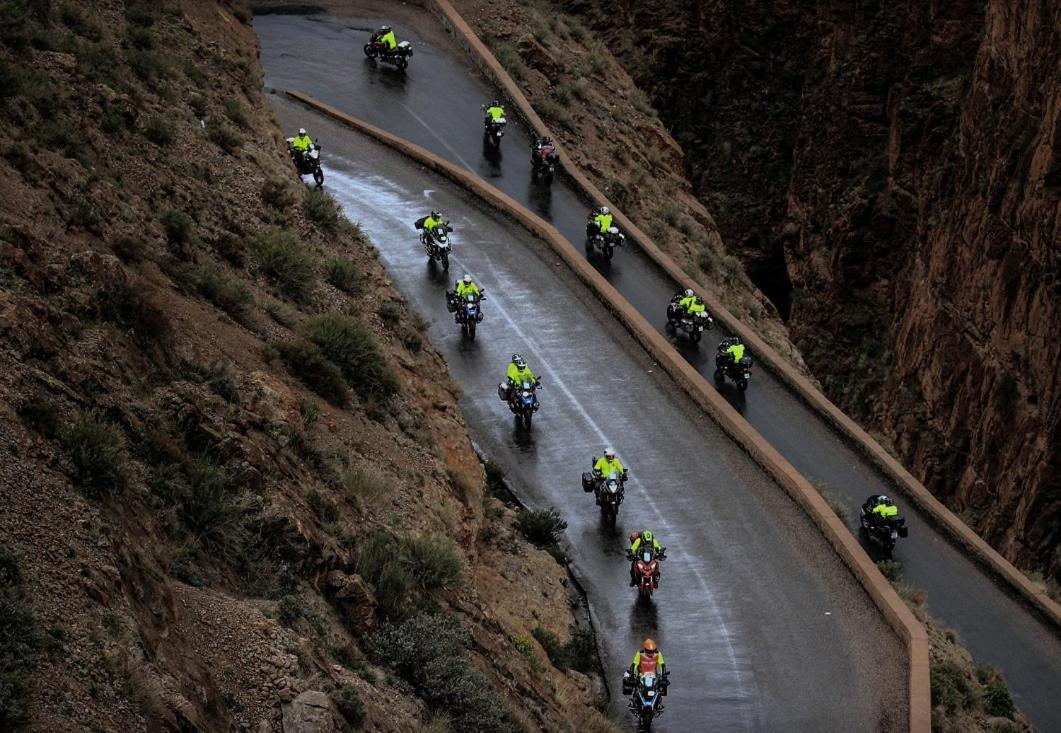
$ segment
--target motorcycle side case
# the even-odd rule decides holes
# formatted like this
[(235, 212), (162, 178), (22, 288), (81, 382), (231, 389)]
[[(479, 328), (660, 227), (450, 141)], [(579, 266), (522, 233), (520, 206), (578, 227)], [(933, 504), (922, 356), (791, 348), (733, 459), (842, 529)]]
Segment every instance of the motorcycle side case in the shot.
[(622, 681), (622, 693), (625, 697), (625, 695), (632, 695), (634, 688), (633, 679), (628, 672), (624, 672), (624, 675)]
[(906, 538), (908, 535), (908, 529), (905, 525), (898, 528), (898, 533), (899, 537)]
[(507, 402), (508, 390), (508, 386), (504, 383), (500, 383), (498, 386), (498, 396), (501, 401)]
[(588, 493), (593, 491), (595, 482), (592, 472), (582, 472), (582, 487), (584, 491)]
[(447, 305), (446, 305), (448, 312), (452, 313), (456, 312), (457, 306), (457, 302), (455, 296), (451, 291), (447, 291)]

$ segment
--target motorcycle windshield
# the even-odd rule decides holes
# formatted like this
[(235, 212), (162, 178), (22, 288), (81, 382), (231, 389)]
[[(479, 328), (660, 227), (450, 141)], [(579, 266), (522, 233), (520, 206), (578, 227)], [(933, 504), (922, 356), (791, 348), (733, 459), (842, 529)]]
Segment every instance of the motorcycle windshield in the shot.
[(606, 483), (606, 488), (609, 493), (614, 494), (618, 492), (619, 487), (618, 482), (614, 480), (611, 480)]
[(647, 550), (641, 553), (641, 561), (646, 565), (650, 564), (653, 559), (653, 554), (651, 550)]

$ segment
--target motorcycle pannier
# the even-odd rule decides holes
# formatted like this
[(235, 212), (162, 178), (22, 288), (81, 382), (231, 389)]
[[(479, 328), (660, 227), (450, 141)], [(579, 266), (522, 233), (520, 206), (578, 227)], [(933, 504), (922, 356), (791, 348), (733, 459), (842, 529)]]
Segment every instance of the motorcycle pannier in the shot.
[(588, 493), (593, 491), (594, 485), (594, 475), (590, 472), (582, 472), (582, 487), (584, 491)]
[(498, 396), (501, 401), (507, 401), (508, 397), (508, 386), (504, 383), (500, 383), (498, 387)]

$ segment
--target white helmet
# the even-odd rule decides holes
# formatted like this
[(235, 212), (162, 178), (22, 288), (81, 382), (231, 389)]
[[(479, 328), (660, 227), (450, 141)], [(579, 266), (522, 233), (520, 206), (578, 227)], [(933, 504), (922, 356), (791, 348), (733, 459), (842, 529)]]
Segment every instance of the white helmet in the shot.
[(686, 297), (693, 296), (695, 292), (691, 289), (686, 289), (685, 291), (685, 295)]
[(464, 283), (469, 284), (472, 282), (472, 278), (469, 274), (465, 273), (463, 277), (463, 281)]
[(604, 454), (605, 457), (611, 459), (615, 457), (615, 452), (613, 448), (609, 447), (605, 449)]
[(604, 215), (608, 215), (610, 212), (609, 208), (606, 206), (601, 206), (600, 209), (600, 213)]
[(305, 136), (307, 133), (305, 129), (306, 128), (299, 128), (298, 131), (298, 135), (301, 136)]

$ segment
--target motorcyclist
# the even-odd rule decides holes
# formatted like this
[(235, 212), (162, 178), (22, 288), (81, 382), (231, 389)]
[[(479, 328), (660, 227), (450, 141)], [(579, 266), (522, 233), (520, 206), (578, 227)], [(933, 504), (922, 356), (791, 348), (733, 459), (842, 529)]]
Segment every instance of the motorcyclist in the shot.
[(389, 25), (383, 25), (374, 35), (373, 40), (381, 44), (387, 51), (391, 51), (395, 50), (397, 43), (395, 35), (392, 29)]
[[(630, 586), (633, 587), (637, 585), (637, 576), (636, 572), (637, 556), (643, 546), (651, 547), (657, 556), (662, 560), (664, 549), (654, 535), (652, 531), (647, 529), (640, 532), (632, 532), (629, 536), (631, 544), (627, 551), (628, 558), (631, 559), (630, 576)], [(659, 576), (658, 565), (657, 571), (654, 577), (654, 583), (658, 586)]]
[(739, 364), (744, 357), (745, 348), (738, 337), (734, 336), (725, 338), (720, 341), (718, 351), (719, 356), (727, 358), (731, 364)]
[(624, 481), (627, 476), (627, 470), (612, 448), (607, 447), (602, 456), (596, 460), (592, 468), (594, 480), (594, 492), (597, 504), (600, 505), (601, 489), (604, 483), (613, 473), (618, 475)]
[(295, 154), (298, 162), (301, 163), (310, 146), (313, 142), (311, 137), (309, 137), (305, 128), (299, 128), (296, 136), (290, 141), (290, 147)]
[(508, 399), (511, 399), (517, 386), (525, 382), (529, 382), (537, 386), (539, 381), (527, 365), (522, 355), (518, 353), (514, 353), (508, 366), (506, 374), (508, 387)]
[(485, 121), (497, 123), (503, 118), (505, 117), (505, 111), (499, 100), (495, 99), (490, 106), (484, 108), (486, 113)]
[(650, 638), (645, 638), (641, 648), (635, 655), (632, 663), (627, 671), (631, 678), (637, 679), (646, 674), (656, 674), (659, 680), (660, 687), (664, 690), (669, 683), (667, 677), (664, 659), (662, 654), (658, 649), (656, 642)]
[(536, 139), (532, 145), (535, 160), (538, 162), (543, 162), (547, 160), (549, 156), (555, 152), (555, 147), (550, 137), (543, 136)]
[(441, 212), (432, 209), (430, 214), (415, 221), (414, 226), (418, 229), (433, 235), (435, 229), (440, 226), (444, 227), (446, 232), (452, 232), (453, 230), (445, 220)]
[(871, 522), (878, 524), (886, 524), (898, 519), (899, 510), (890, 497), (886, 495), (873, 495), (868, 498), (864, 506), (868, 509), (867, 514)]
[(682, 293), (680, 293), (675, 296), (679, 308), (683, 309), (685, 313), (691, 316), (696, 313), (705, 311), (706, 307), (701, 298), (691, 289), (687, 289)]
[(587, 234), (591, 236), (605, 233), (612, 226), (613, 216), (607, 206), (600, 206), (591, 213), (591, 219), (587, 226)]
[(471, 294), (476, 295), (480, 295), (480, 289), (477, 284), (473, 281), (471, 275), (466, 273), (461, 280), (458, 280), (455, 285), (455, 292), (457, 297), (462, 299), (467, 295)]

